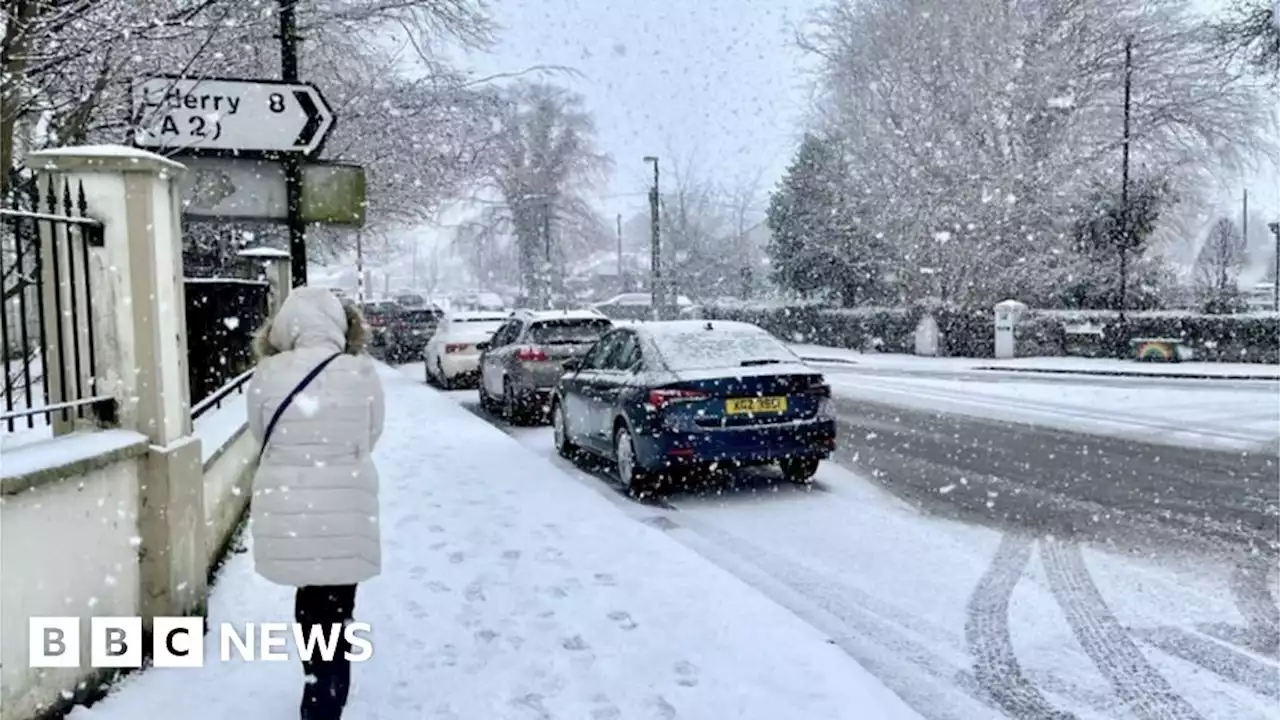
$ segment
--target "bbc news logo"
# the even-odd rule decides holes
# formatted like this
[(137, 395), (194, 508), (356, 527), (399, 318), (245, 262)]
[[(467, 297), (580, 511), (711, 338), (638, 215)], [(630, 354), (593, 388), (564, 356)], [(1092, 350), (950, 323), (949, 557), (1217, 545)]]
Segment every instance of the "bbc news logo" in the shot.
[[(342, 654), (351, 662), (369, 661), (373, 653), (369, 624), (356, 622), (307, 626), (296, 623), (269, 623), (220, 623), (217, 629), (220, 661), (229, 663), (235, 655), (245, 661), (286, 661), (290, 659), (290, 643), (299, 656), (309, 661), (335, 659), (343, 639), (350, 648)], [(140, 668), (143, 664), (144, 635), (141, 617), (91, 617), (88, 641), (91, 668)], [(201, 667), (205, 664), (205, 622), (203, 617), (155, 617), (151, 640), (151, 657), (153, 666), (182, 668)], [(29, 665), (34, 668), (76, 668), (81, 666), (81, 617), (31, 617), (29, 627)]]

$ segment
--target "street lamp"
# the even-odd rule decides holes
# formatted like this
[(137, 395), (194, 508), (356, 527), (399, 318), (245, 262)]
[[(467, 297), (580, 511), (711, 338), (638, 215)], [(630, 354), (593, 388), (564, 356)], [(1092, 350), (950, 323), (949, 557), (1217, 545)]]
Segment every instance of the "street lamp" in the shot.
[(653, 184), (649, 194), (651, 215), (651, 299), (654, 321), (661, 320), (661, 312), (663, 300), (661, 266), (659, 200), (659, 159), (655, 156), (645, 156), (643, 160), (653, 165)]

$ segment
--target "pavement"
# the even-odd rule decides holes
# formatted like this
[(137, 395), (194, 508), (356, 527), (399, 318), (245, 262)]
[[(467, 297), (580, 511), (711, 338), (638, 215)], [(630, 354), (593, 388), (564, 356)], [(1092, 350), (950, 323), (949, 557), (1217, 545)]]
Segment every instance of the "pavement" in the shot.
[(930, 512), (1007, 529), (1018, 529), (1045, 535), (1125, 542), (1140, 538), (1149, 543), (1154, 534), (1173, 542), (1202, 541), (1254, 548), (1274, 553), (1280, 545), (1280, 506), (1277, 502), (1277, 475), (1280, 471), (1280, 456), (1264, 453), (1217, 451), (1166, 446), (1031, 425), (919, 410), (861, 400), (837, 399), (842, 428), (837, 461), (877, 481), (890, 492)]

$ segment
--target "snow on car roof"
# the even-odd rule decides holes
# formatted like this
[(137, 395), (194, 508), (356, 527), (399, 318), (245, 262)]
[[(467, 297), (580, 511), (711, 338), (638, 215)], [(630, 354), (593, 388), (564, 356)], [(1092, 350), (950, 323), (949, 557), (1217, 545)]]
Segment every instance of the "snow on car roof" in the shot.
[(519, 313), (534, 322), (543, 321), (570, 320), (587, 320), (608, 321), (607, 317), (594, 310), (556, 310), (536, 311), (530, 310)]
[(746, 361), (771, 361), (777, 364), (791, 365), (801, 363), (800, 359), (777, 338), (756, 325), (740, 322), (705, 321), (679, 321), (644, 323), (634, 326), (640, 332), (650, 337), (669, 370), (677, 372), (741, 368)]
[(460, 311), (451, 313), (448, 318), (452, 322), (501, 322), (506, 320), (510, 317), (509, 313), (487, 311)]
[(765, 330), (754, 324), (734, 321), (704, 320), (681, 320), (675, 321), (647, 322), (636, 324), (636, 328), (656, 338), (695, 333), (705, 333), (768, 334)]

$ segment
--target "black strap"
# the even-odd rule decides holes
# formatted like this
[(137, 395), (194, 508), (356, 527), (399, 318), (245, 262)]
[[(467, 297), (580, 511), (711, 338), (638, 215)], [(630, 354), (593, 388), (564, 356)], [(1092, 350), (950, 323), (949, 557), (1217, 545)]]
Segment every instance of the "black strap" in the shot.
[(259, 454), (259, 462), (265, 453), (267, 445), (276, 425), (285, 411), (292, 403), (296, 396), (302, 392), (331, 362), (339, 357), (344, 353), (335, 353), (320, 363), (307, 374), (291, 391), (277, 408), (265, 430)]

